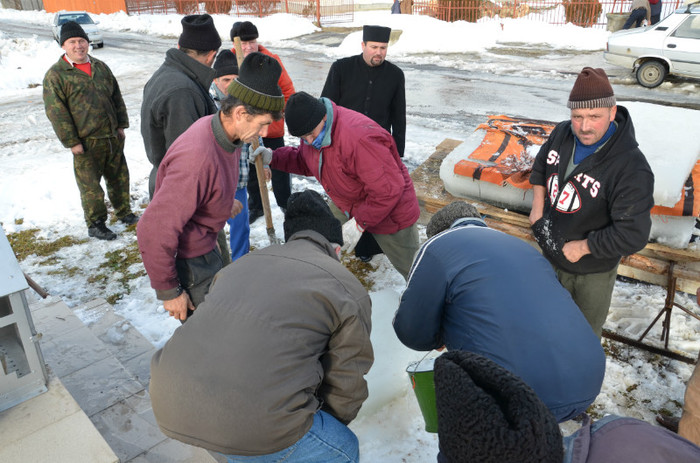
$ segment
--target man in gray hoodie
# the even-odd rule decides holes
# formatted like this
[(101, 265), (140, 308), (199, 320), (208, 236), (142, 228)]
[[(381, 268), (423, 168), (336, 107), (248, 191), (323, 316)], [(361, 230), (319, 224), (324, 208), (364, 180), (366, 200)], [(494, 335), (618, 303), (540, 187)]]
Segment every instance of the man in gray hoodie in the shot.
[(371, 320), (369, 295), (357, 279), (339, 262), (338, 253), (343, 240), (340, 224), (318, 193), (308, 190), (290, 196), (284, 222), (285, 244), (259, 249), (240, 258), (218, 273), (205, 300), (193, 315), (154, 356), (151, 363), (150, 392), (154, 414), (160, 428), (167, 436), (226, 455), (229, 461), (238, 461), (237, 456), (261, 457), (260, 461), (311, 462), (359, 462), (358, 438), (347, 426), (356, 416), (368, 393), (365, 377), (374, 361), (370, 340)]

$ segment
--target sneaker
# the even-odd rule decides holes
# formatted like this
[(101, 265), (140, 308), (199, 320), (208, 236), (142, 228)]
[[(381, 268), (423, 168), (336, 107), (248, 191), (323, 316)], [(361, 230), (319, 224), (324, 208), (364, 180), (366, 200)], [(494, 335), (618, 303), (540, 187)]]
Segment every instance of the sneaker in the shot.
[(127, 225), (132, 225), (137, 223), (138, 222), (140, 217), (132, 213), (128, 213), (128, 214), (120, 218), (119, 217), (119, 221)]
[(90, 237), (94, 237), (101, 240), (113, 240), (117, 238), (116, 234), (108, 228), (106, 226), (104, 222), (100, 221), (92, 224), (88, 229), (88, 234)]
[(264, 214), (263, 210), (253, 209), (249, 211), (249, 224), (253, 224), (256, 220), (264, 215)]
[(662, 426), (667, 429), (675, 433), (679, 432), (678, 431), (679, 425), (679, 418), (667, 415), (661, 414), (656, 415), (656, 421)]

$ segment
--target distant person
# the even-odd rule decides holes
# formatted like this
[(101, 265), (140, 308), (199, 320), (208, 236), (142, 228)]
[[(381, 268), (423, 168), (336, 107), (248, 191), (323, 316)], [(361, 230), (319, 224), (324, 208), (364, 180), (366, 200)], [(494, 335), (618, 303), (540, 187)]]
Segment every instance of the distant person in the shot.
[(343, 240), (340, 224), (318, 193), (308, 190), (290, 196), (284, 223), (285, 244), (258, 249), (224, 269), (216, 276), (206, 300), (191, 320), (175, 331), (171, 339), (153, 356), (149, 390), (154, 414), (160, 429), (169, 437), (225, 455), (229, 462), (245, 461), (298, 463), (319, 462), (359, 462), (359, 440), (347, 426), (356, 416), (369, 393), (365, 377), (373, 362), (370, 297), (358, 280), (339, 262), (338, 253)]
[(650, 8), (650, 25), (656, 24), (660, 21), (660, 17), (662, 10), (662, 0), (649, 0)]
[(168, 149), (177, 138), (196, 121), (202, 117), (216, 113), (217, 107), (208, 92), (216, 72), (211, 68), (221, 43), (221, 39), (209, 14), (189, 15), (182, 18), (182, 32), (178, 41), (178, 48), (172, 48), (167, 51), (165, 61), (147, 82), (144, 88), (141, 110), (141, 131), (147, 156), (153, 166), (149, 177), (149, 196), (153, 198), (158, 168)]
[[(321, 96), (328, 98), (340, 106), (354, 110), (367, 116), (393, 135), (400, 158), (404, 156), (406, 123), (405, 78), (401, 69), (385, 59), (391, 32), (391, 28), (366, 24), (363, 28), (362, 54), (337, 60), (331, 66)], [(355, 250), (356, 256), (367, 263), (373, 255), (382, 253), (381, 248), (369, 233), (364, 233)]]
[(260, 136), (265, 136), (272, 121), (281, 117), (284, 106), (284, 99), (277, 82), (281, 69), (276, 61), (256, 52), (244, 59), (238, 78), (227, 87), (229, 96), (222, 101), (221, 108), (216, 114), (199, 119), (172, 144), (160, 164), (153, 198), (144, 213), (137, 229), (138, 243), (144, 265), (157, 296), (168, 313), (177, 320), (184, 321), (203, 300), (214, 276), (225, 264), (217, 243), (217, 236), (229, 217), (235, 217), (242, 209), (242, 205), (234, 199), (239, 176), (240, 147)]
[(653, 206), (654, 176), (636, 140), (632, 120), (627, 109), (616, 105), (615, 95), (604, 70), (585, 67), (578, 76), (566, 103), (571, 112), (571, 119), (557, 125), (537, 154), (530, 177), (534, 193), (530, 221), (534, 235), (544, 254), (554, 267), (560, 282), (570, 293), (597, 335), (601, 336), (610, 305), (618, 267), (621, 257), (633, 254), (646, 246), (651, 228), (650, 210)]
[[(232, 42), (238, 36), (241, 41), (241, 46), (244, 57), (254, 52), (259, 52), (271, 57), (278, 62), (282, 70), (278, 83), (286, 102), (295, 91), (293, 83), (280, 58), (258, 42), (259, 35), (257, 27), (249, 21), (236, 22), (232, 28), (230, 34)], [(251, 224), (264, 215), (262, 202), (255, 164), (251, 164), (247, 188), (249, 197), (249, 220)], [(272, 168), (271, 172), (272, 188), (278, 206), (284, 211), (291, 192), (291, 178), (289, 174)], [(284, 119), (273, 122), (268, 131), (268, 135), (263, 138), (263, 145), (272, 149), (284, 146)], [(235, 48), (231, 51), (236, 53)]]
[(123, 150), (125, 137), (124, 129), (129, 127), (128, 114), (116, 79), (106, 64), (88, 54), (89, 44), (88, 37), (80, 25), (72, 20), (62, 25), (59, 42), (65, 52), (47, 72), (43, 82), (43, 97), (46, 114), (63, 146), (70, 149), (73, 156), (74, 171), (89, 236), (102, 240), (113, 240), (118, 236), (105, 225), (108, 215), (100, 180), (104, 177), (108, 196), (118, 220), (127, 225), (134, 225), (139, 218), (131, 212), (130, 201), (129, 171)]
[(317, 99), (305, 92), (298, 92), (290, 97), (285, 108), (287, 126), (290, 134), (300, 138), (300, 146), (278, 148), (273, 154), (260, 151), (272, 168), (300, 175), (316, 177), (332, 201), (331, 208), (335, 216), (342, 221), (347, 250), (355, 245), (364, 230), (372, 234), (396, 270), (406, 279), (414, 254), (420, 244), (416, 225), (420, 212), (412, 181), (405, 166), (398, 155), (395, 142), (388, 132), (364, 115), (337, 105), (327, 98)]
[(641, 26), (645, 19), (649, 26), (651, 23), (651, 8), (649, 0), (633, 0), (630, 9), (630, 15), (624, 24), (622, 29), (630, 29), (632, 26), (636, 28)]
[(488, 227), (474, 206), (463, 201), (456, 201), (438, 211), (431, 219), (426, 228), (428, 239), (421, 247), (415, 259), (393, 323), (394, 329), (400, 341), (412, 350), (427, 351), (445, 346), (449, 351), (464, 350), (488, 357), (524, 380), (549, 408), (559, 422), (574, 418), (586, 410), (600, 392), (605, 372), (605, 355), (598, 339), (568, 293), (558, 282), (550, 264), (535, 248), (519, 239)]

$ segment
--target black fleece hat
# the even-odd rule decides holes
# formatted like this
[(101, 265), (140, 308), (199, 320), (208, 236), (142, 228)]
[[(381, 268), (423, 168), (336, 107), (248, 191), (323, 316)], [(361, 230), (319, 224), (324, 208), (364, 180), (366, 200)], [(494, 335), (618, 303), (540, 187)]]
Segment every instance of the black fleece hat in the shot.
[(276, 112), (283, 110), (285, 103), (283, 94), (278, 84), (282, 69), (279, 63), (273, 58), (258, 52), (254, 52), (245, 57), (239, 70), (238, 78), (233, 81), (227, 89), (229, 94), (254, 107), (265, 111)]
[(232, 42), (237, 35), (241, 41), (250, 41), (258, 38), (259, 34), (256, 26), (252, 22), (248, 21), (234, 23), (230, 32), (230, 35)]
[(216, 72), (215, 74), (215, 78), (228, 75), (238, 75), (238, 68), (237, 59), (234, 53), (227, 49), (223, 49), (225, 50), (220, 51), (213, 65)]
[(76, 37), (81, 37), (88, 41), (89, 39), (83, 28), (75, 21), (67, 21), (62, 25), (60, 33), (60, 45), (62, 46), (66, 40)]
[(292, 136), (300, 137), (312, 132), (317, 125), (321, 122), (326, 114), (326, 108), (323, 102), (307, 93), (302, 91), (291, 95), (287, 102), (285, 110), (285, 116), (286, 122), (289, 132)]
[(343, 246), (342, 228), (339, 220), (334, 217), (329, 207), (320, 194), (312, 190), (303, 190), (305, 191), (293, 193), (288, 200), (284, 223), (284, 236), (286, 242), (295, 233), (302, 230), (312, 230), (318, 232), (330, 242)]
[(363, 42), (373, 41), (374, 42), (388, 43), (390, 39), (391, 29), (387, 27), (372, 25), (364, 25), (363, 28)]
[(221, 46), (222, 42), (218, 32), (215, 27), (212, 17), (208, 14), (200, 15), (189, 15), (182, 18), (181, 22), (183, 30), (179, 38), (178, 45), (183, 48), (200, 51), (205, 51), (218, 50)]
[(449, 463), (481, 462), (487, 463), (562, 463), (564, 454), (561, 434), (555, 417), (527, 384), (515, 375), (486, 357), (466, 351), (450, 351), (436, 358), (434, 375), (438, 421), (439, 449)]

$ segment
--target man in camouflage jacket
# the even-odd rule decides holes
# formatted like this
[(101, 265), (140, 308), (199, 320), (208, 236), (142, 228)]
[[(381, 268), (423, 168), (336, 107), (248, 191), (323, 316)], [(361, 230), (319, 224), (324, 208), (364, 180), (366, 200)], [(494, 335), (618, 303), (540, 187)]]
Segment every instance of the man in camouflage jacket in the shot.
[(109, 240), (116, 238), (116, 234), (106, 227), (107, 209), (104, 200), (104, 192), (100, 184), (101, 177), (105, 178), (109, 198), (114, 208), (115, 215), (124, 223), (131, 225), (139, 219), (131, 212), (129, 200), (129, 175), (127, 163), (123, 152), (124, 140), (124, 128), (128, 127), (128, 116), (117, 81), (107, 65), (87, 54), (89, 42), (81, 26), (71, 21), (63, 25), (60, 37), (61, 46), (66, 52), (46, 73), (43, 84), (43, 96), (46, 113), (58, 138), (66, 148), (70, 148), (73, 155), (75, 177), (80, 192), (82, 205), (89, 236)]

